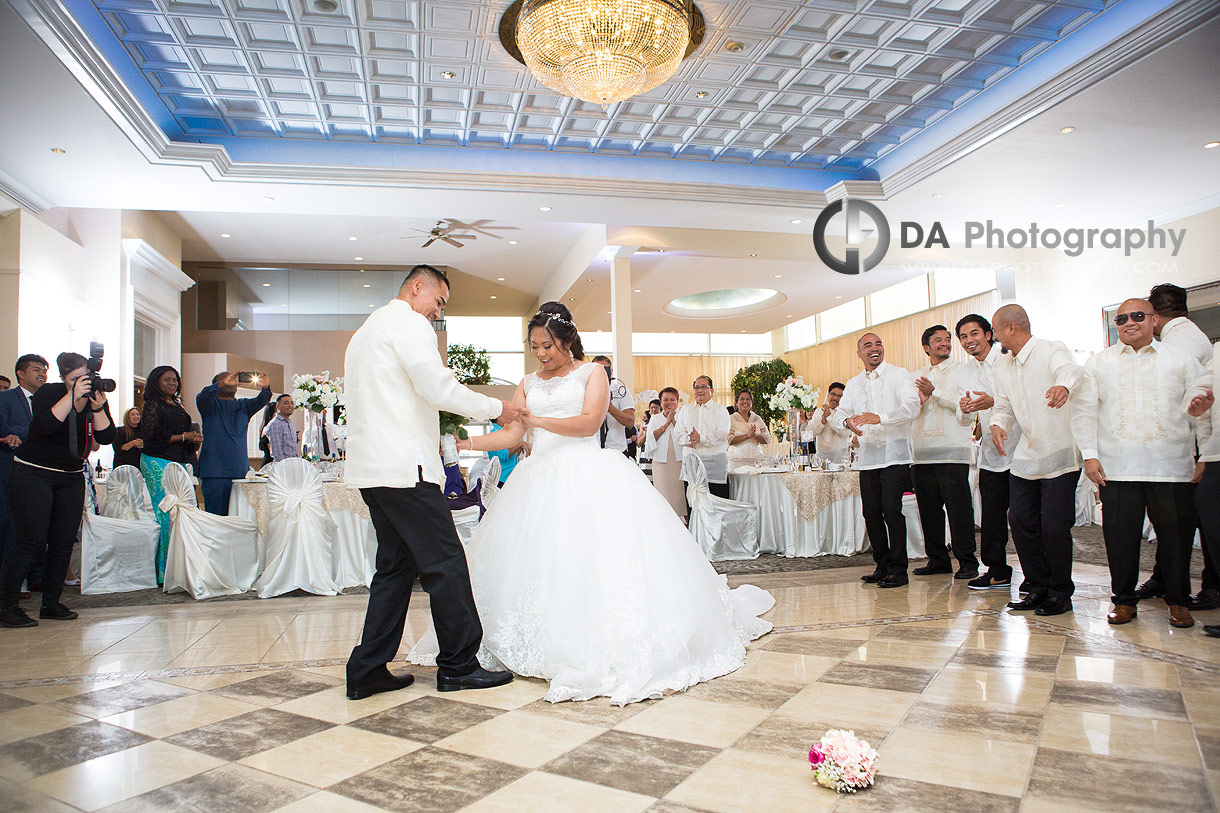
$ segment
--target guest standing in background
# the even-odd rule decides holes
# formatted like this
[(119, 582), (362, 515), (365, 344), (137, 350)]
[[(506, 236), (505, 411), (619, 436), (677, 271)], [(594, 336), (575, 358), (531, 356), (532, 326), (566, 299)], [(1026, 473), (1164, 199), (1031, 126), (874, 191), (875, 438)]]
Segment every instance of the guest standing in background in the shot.
[(19, 603), (19, 585), (33, 563), (45, 556), (44, 583), (39, 619), (72, 620), (78, 615), (59, 601), (85, 503), (85, 468), (94, 443), (112, 443), (115, 431), (104, 391), (94, 391), (83, 356), (66, 351), (56, 358), (62, 382), (41, 386), (32, 401), (32, 417), (27, 438), (17, 453), (8, 493), (17, 528), (17, 540), (0, 567), (0, 627), (33, 627), (39, 623), (21, 610)]
[(6, 376), (0, 375), (0, 392), (6, 391), (12, 387), (12, 381)]
[(829, 420), (838, 424), (858, 438), (860, 450), (858, 463), (863, 516), (876, 567), (874, 572), (861, 577), (862, 582), (884, 588), (895, 588), (909, 584), (905, 517), (902, 511), (902, 497), (910, 478), (910, 466), (913, 458), (912, 423), (920, 411), (920, 397), (908, 370), (885, 363), (885, 350), (881, 339), (876, 333), (865, 333), (857, 342), (857, 354), (865, 368), (848, 382), (838, 407)]
[(730, 427), (727, 453), (729, 464), (751, 463), (762, 459), (762, 446), (770, 443), (771, 439), (768, 429), (760, 416), (752, 411), (752, 394), (746, 389), (741, 389), (736, 393), (735, 402), (736, 410), (730, 417)]
[(653, 480), (654, 486), (669, 503), (679, 517), (685, 520), (688, 514), (685, 490), (681, 477), (682, 446), (675, 443), (679, 395), (676, 389), (668, 387), (660, 391), (661, 412), (650, 418), (645, 431), (651, 442)]
[[(1211, 362), (1213, 350), (1212, 345), (1206, 334), (1188, 317), (1187, 290), (1168, 282), (1152, 287), (1148, 299), (1158, 317), (1154, 330), (1161, 342), (1186, 352), (1205, 367)], [(1202, 550), (1203, 564), (1200, 592), (1190, 602), (1191, 609), (1202, 611), (1220, 608), (1220, 577), (1209, 545), (1203, 540)], [(1158, 544), (1156, 563), (1149, 579), (1137, 589), (1136, 594), (1141, 599), (1161, 597), (1166, 595)], [(1191, 535), (1199, 523), (1198, 511), (1191, 516)], [(1188, 487), (1193, 490), (1196, 486), (1192, 483)], [(1193, 545), (1187, 556), (1193, 554)]]
[(159, 366), (149, 373), (139, 430), (144, 442), (140, 464), (153, 505), (155, 516), (161, 528), (161, 533), (155, 560), (158, 585), (163, 583), (171, 527), (169, 517), (159, 508), (165, 493), (161, 483), (165, 468), (172, 462), (193, 466), (195, 452), (204, 435), (193, 430), (190, 416), (181, 403), (179, 373), (171, 366)]
[(1185, 412), (1204, 369), (1195, 358), (1170, 345), (1152, 341), (1157, 317), (1149, 301), (1133, 299), (1121, 303), (1115, 316), (1120, 342), (1093, 356), (1084, 365), (1084, 382), (1072, 400), (1072, 421), (1086, 476), (1099, 487), (1104, 516), (1103, 532), (1111, 578), (1114, 608), (1106, 618), (1111, 625), (1128, 624), (1137, 615), (1137, 587), (1145, 513), (1155, 528), (1171, 626), (1186, 628), (1195, 624), (1187, 605), (1190, 600), (1189, 558), (1194, 534), (1192, 478), (1195, 474), (1195, 432)]
[(641, 461), (652, 459), (654, 444), (652, 433), (647, 429), (652, 417), (661, 414), (662, 410), (660, 399), (653, 399), (649, 404), (648, 411), (644, 417), (644, 430), (642, 434), (641, 451), (640, 457)]
[(729, 499), (729, 488), (727, 478), (727, 454), (729, 433), (731, 428), (730, 417), (726, 409), (712, 400), (714, 387), (711, 377), (699, 376), (693, 383), (695, 401), (681, 408), (677, 413), (675, 443), (683, 447), (683, 455), (689, 452), (698, 455), (704, 462), (711, 494)]
[[(32, 415), (32, 401), (34, 394), (47, 382), (48, 364), (43, 357), (33, 354), (20, 356), (15, 365), (15, 372), (18, 386), (0, 393), (0, 563), (16, 541), (16, 529), (5, 486), (12, 472), (15, 452), (27, 437)], [(30, 587), (42, 588), (42, 562), (38, 559), (27, 574)], [(29, 597), (29, 593), (23, 591), (22, 598)]]
[[(1069, 401), (1085, 375), (1064, 343), (1032, 337), (1029, 316), (1020, 305), (1005, 305), (992, 318), (994, 334), (1008, 354), (997, 361), (994, 369), (997, 388), (990, 426), (991, 442), (1001, 455), (1012, 454), (1009, 519), (1014, 543), (1029, 590), (1024, 599), (1008, 603), (1010, 609), (1046, 616), (1071, 612), (1073, 544), (1071, 530), (1075, 516), (1075, 493), (1081, 466), (1074, 439)], [(1021, 429), (1021, 438), (1012, 449), (1008, 430), (1016, 425)]]
[[(1009, 534), (1010, 475), (1011, 456), (1001, 454), (987, 437), (979, 445), (979, 487), (981, 507), (980, 555), (987, 571), (967, 585), (972, 590), (1007, 589), (1011, 586), (1012, 569), (1007, 560), (1007, 546)], [(972, 434), (975, 440), (983, 439), (983, 428), (990, 424), (996, 389), (994, 369), (1002, 354), (995, 342), (991, 323), (981, 315), (969, 314), (958, 321), (955, 328), (961, 345), (971, 358), (965, 363), (966, 391), (960, 402), (961, 412), (974, 418)], [(1014, 424), (1009, 430), (1007, 447), (1014, 448), (1019, 441), (1020, 428)]]
[(930, 362), (915, 372), (915, 383), (921, 402), (921, 410), (913, 426), (913, 463), (911, 471), (928, 561), (927, 565), (915, 569), (913, 574), (922, 576), (954, 572), (945, 539), (946, 515), (950, 531), (950, 545), (959, 565), (954, 578), (972, 580), (978, 577), (978, 562), (975, 555), (973, 503), (969, 480), (973, 451), (971, 419), (958, 408), (964, 393), (961, 365), (951, 359), (952, 337), (945, 325), (934, 325), (924, 331), (921, 342)]
[(609, 380), (610, 398), (607, 415), (600, 433), (602, 447), (627, 454), (628, 445), (627, 440), (626, 427), (635, 425), (634, 400), (629, 389), (618, 379), (613, 376), (611, 361), (607, 356), (599, 355), (594, 358), (593, 362), (602, 365)]
[(809, 428), (814, 439), (816, 455), (824, 459), (835, 462), (842, 462), (847, 456), (849, 447), (854, 441), (854, 436), (840, 425), (831, 422), (830, 417), (839, 405), (845, 389), (845, 384), (836, 381), (831, 383), (827, 389), (827, 401), (815, 410), (810, 418)]
[(113, 469), (124, 465), (139, 468), (144, 441), (139, 435), (139, 426), (141, 419), (141, 411), (134, 407), (127, 410), (124, 414), (123, 425), (117, 430), (116, 437), (112, 445), (114, 453), (112, 464)]
[(236, 394), (239, 383), (238, 373), (225, 371), (216, 375), (212, 383), (197, 395), (196, 404), (202, 418), (205, 441), (200, 455), (199, 474), (204, 502), (204, 509), (213, 514), (223, 516), (228, 514), (232, 480), (244, 477), (250, 468), (247, 444), (248, 427), (251, 417), (271, 401), (271, 391), (267, 374), (259, 372), (256, 378), (261, 391), (255, 398), (237, 399)]
[(276, 462), (297, 457), (299, 453), (299, 434), (295, 426), (290, 420), (295, 411), (292, 395), (284, 394), (277, 398), (273, 406), (267, 407), (275, 409), (273, 415), (266, 423), (261, 434), (267, 442), (266, 454), (270, 456), (270, 460), (263, 463)]

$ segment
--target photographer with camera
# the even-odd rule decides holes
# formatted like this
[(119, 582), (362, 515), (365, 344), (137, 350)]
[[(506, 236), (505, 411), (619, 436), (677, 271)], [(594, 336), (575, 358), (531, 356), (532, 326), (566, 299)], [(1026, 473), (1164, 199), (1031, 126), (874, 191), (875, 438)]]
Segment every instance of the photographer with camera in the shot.
[[(250, 468), (247, 440), (247, 429), (251, 417), (270, 403), (271, 393), (267, 373), (227, 372), (217, 373), (212, 383), (197, 395), (196, 404), (202, 419), (202, 429), (206, 440), (200, 453), (199, 474), (205, 510), (216, 515), (227, 516), (233, 479), (242, 479)], [(236, 394), (239, 384), (256, 382), (261, 390), (257, 398), (237, 399)]]
[(112, 442), (116, 432), (106, 401), (106, 393), (115, 389), (115, 383), (96, 374), (101, 365), (101, 345), (94, 345), (91, 359), (69, 352), (59, 354), (57, 363), (63, 383), (48, 383), (38, 389), (31, 401), (32, 417), (27, 438), (16, 450), (14, 468), (8, 484), (8, 495), (16, 526), (17, 540), (0, 567), (0, 627), (33, 627), (39, 622), (22, 612), (19, 603), (20, 584), (32, 564), (45, 555), (41, 619), (70, 620), (78, 616), (59, 602), (72, 550), (82, 518), (85, 487), (84, 466), (95, 441), (104, 445)]

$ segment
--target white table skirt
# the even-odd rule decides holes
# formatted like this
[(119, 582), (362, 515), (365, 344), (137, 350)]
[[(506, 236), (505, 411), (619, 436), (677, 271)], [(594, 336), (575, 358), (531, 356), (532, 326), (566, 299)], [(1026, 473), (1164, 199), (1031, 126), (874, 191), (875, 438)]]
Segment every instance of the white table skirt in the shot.
[(799, 512), (793, 496), (775, 474), (729, 474), (730, 493), (733, 499), (759, 506), (760, 552), (776, 553), (789, 557), (809, 557), (825, 555), (852, 555), (867, 549), (860, 497), (851, 497), (836, 501), (817, 514), (812, 521), (805, 520)]

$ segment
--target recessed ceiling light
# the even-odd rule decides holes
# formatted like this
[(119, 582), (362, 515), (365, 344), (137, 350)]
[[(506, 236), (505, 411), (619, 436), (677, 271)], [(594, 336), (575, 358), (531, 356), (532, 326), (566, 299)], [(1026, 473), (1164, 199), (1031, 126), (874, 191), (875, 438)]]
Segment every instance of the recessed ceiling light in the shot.
[(936, 192), (938, 193), (933, 193), (931, 197), (934, 199), (938, 199), (943, 198), (943, 193), (942, 193)]
[(502, 277), (498, 277), (497, 280), (502, 282), (506, 280), (506, 278)]
[(353, 258), (356, 261), (362, 261), (364, 258), (361, 256), (357, 256)]
[(802, 220), (798, 219), (793, 219), (789, 222), (794, 225), (802, 224)]
[(774, 276), (775, 279), (779, 279), (782, 278), (782, 275), (777, 275), (779, 274), (775, 275)]
[(758, 256), (757, 253), (750, 253), (749, 256), (751, 258), (755, 258)]
[(641, 293), (642, 291), (642, 289), (634, 289), (634, 293)]
[(1069, 134), (1075, 131), (1077, 129), (1073, 126), (1064, 126), (1059, 129), (1059, 133), (1064, 134)]
[(365, 273), (365, 269), (359, 269), (360, 274), (361, 273)]
[(1063, 202), (1056, 204), (1056, 208), (1065, 208), (1069, 205), (1066, 203)]
[(66, 150), (62, 148), (55, 147), (50, 149), (53, 154), (62, 155), (66, 154)]
[(1205, 149), (1212, 149), (1220, 147), (1220, 141), (1212, 141), (1203, 145)]
[(280, 307), (287, 307), (287, 305), (286, 303), (282, 303)]
[(514, 240), (510, 240), (509, 243), (509, 245), (518, 245), (518, 241)]
[(263, 284), (262, 282), (262, 287), (271, 287), (271, 283), (268, 283), (264, 282)]
[(851, 55), (851, 51), (846, 49), (838, 48), (828, 52), (827, 57), (830, 61), (841, 62), (846, 61)]
[(498, 298), (496, 295), (492, 295), (491, 294), (490, 299), (495, 300)]
[(363, 284), (362, 288), (370, 288), (371, 286), (371, 284)]
[(793, 318), (793, 315), (788, 315), (784, 318), (789, 318), (789, 319)]
[(357, 241), (358, 239), (358, 237), (354, 236), (349, 236), (349, 241)]
[(706, 99), (710, 94), (706, 91), (699, 91), (695, 93), (695, 97), (699, 99)]
[(608, 316), (609, 315), (612, 315), (612, 311), (607, 311)]
[(539, 211), (546, 212), (547, 212), (551, 211), (552, 207), (548, 206), (541, 206), (540, 208), (539, 206)]
[(725, 43), (724, 48), (727, 51), (731, 53), (739, 53), (745, 48), (742, 42), (731, 40)]
[(843, 297), (840, 295), (835, 297), (836, 300), (840, 299)]
[(374, 307), (374, 304), (371, 303), (367, 306), (371, 308)]
[(591, 278), (587, 278), (586, 280), (587, 282), (591, 282), (592, 280)]
[(228, 233), (220, 233), (219, 237), (224, 238), (229, 238), (232, 236)]
[(339, 6), (338, 2), (335, 0), (312, 0), (310, 5), (315, 11), (323, 13), (332, 13), (338, 10)]
[(454, 79), (456, 77), (456, 73), (452, 71), (446, 70), (440, 74), (441, 78), (448, 80)]

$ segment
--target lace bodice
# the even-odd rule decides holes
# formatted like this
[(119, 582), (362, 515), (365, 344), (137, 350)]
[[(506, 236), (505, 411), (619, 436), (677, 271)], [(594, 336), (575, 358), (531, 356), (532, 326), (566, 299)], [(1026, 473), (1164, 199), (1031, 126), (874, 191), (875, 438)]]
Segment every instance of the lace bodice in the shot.
[[(600, 371), (600, 365), (585, 363), (564, 376), (545, 380), (532, 373), (525, 378), (525, 390), (527, 407), (531, 413), (539, 417), (558, 418), (569, 418), (579, 416), (583, 409), (590, 373), (596, 369)], [(584, 437), (567, 437), (540, 429), (533, 429), (532, 454), (536, 456), (572, 447), (584, 447), (599, 448), (599, 442), (596, 434)]]

